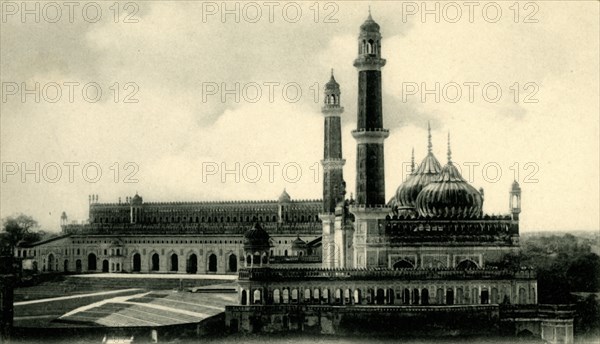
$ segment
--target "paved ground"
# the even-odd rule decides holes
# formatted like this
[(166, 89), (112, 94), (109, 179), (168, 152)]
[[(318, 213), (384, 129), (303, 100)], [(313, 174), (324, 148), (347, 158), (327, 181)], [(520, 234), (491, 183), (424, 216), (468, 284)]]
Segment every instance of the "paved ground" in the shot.
[(224, 311), (226, 305), (235, 304), (238, 296), (232, 293), (219, 294), (211, 293), (194, 293), (170, 291), (168, 292), (148, 292), (125, 296), (121, 296), (100, 301), (75, 309), (61, 316), (59, 320), (72, 322), (93, 323), (103, 326), (117, 326), (121, 327), (136, 326), (159, 326), (199, 322)]
[[(225, 305), (237, 304), (237, 295), (234, 280), (237, 276), (209, 275), (120, 274), (94, 274), (92, 275), (79, 275), (69, 280), (45, 283), (37, 287), (52, 292), (44, 296), (35, 294), (36, 288), (23, 288), (19, 292), (28, 297), (31, 291), (33, 296), (43, 296), (38, 299), (15, 302), (15, 327), (38, 327), (93, 326), (123, 327), (158, 326), (191, 323), (197, 323), (224, 311)], [(195, 287), (175, 288), (153, 288), (157, 278), (164, 281), (171, 280), (179, 286), (178, 280), (185, 279)], [(65, 287), (73, 287), (72, 291)]]

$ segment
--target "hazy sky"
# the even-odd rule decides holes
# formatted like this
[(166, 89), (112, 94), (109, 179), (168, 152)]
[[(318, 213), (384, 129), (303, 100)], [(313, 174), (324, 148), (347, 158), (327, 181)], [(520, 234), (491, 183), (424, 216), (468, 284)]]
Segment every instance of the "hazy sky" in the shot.
[[(451, 132), (453, 160), (475, 187), (485, 189), (484, 210), (488, 213), (508, 213), (509, 186), (516, 177), (523, 187), (521, 230), (558, 230), (599, 229), (599, 4), (595, 1), (547, 1), (514, 7), (512, 2), (478, 2), (471, 8), (458, 1), (458, 7), (429, 1), (426, 9), (418, 2), (355, 2), (237, 3), (239, 19), (236, 23), (235, 3), (228, 3), (229, 15), (221, 2), (171, 1), (134, 2), (128, 7), (107, 2), (84, 2), (72, 8), (59, 1), (60, 15), (55, 5), (27, 3), (34, 14), (24, 14), (20, 2), (2, 2), (1, 34), (1, 217), (20, 212), (32, 215), (48, 230), (58, 230), (60, 212), (66, 211), (72, 221), (87, 219), (88, 194), (98, 194), (101, 202), (114, 202), (138, 192), (148, 201), (275, 199), (285, 187), (294, 199), (321, 198), (320, 161), (323, 149), (322, 86), (328, 81), (331, 67), (342, 89), (345, 172), (348, 193), (354, 192), (355, 142), (350, 133), (356, 121), (357, 72), (354, 66), (359, 26), (366, 19), (368, 4), (383, 34), (382, 53), (388, 64), (383, 68), (384, 123), (391, 133), (385, 144), (386, 198), (394, 194), (414, 146), (417, 163), (427, 154), (427, 122), (431, 121), (434, 152), (442, 164), (446, 164), (446, 135)], [(434, 13), (421, 16), (424, 10), (434, 10), (439, 5), (439, 23)], [(132, 171), (135, 183), (123, 183)], [(223, 167), (234, 172), (222, 175)], [(103, 92), (95, 102), (97, 89)], [(96, 179), (97, 166), (103, 171)], [(24, 175), (23, 168), (35, 171)], [(74, 174), (69, 181), (70, 165)]]

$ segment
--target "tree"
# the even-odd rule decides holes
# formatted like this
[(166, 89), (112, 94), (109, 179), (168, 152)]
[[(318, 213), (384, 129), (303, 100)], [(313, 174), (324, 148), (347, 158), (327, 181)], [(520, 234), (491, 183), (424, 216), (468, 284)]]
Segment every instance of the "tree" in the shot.
[(35, 220), (30, 216), (22, 214), (19, 214), (14, 216), (10, 216), (2, 219), (2, 231), (7, 234), (2, 235), (2, 240), (5, 240), (10, 247), (12, 252), (19, 241), (32, 242), (39, 241), (41, 237), (41, 233), (39, 231), (39, 226), (36, 220)]

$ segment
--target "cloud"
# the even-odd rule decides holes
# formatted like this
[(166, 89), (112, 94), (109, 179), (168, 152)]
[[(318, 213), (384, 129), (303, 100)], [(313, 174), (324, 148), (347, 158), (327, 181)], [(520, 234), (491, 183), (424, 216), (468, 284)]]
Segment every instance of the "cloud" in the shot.
[[(18, 211), (34, 215), (45, 227), (57, 229), (59, 214), (65, 209), (72, 219), (87, 218), (86, 195), (99, 193), (102, 201), (112, 201), (139, 192), (148, 201), (235, 199), (275, 199), (285, 186), (293, 198), (321, 198), (318, 163), (322, 156), (321, 86), (328, 80), (331, 67), (342, 89), (344, 155), (347, 161), (344, 171), (348, 193), (354, 191), (355, 142), (349, 133), (356, 125), (357, 73), (353, 65), (358, 27), (365, 18), (367, 3), (339, 4), (336, 23), (315, 22), (308, 4), (299, 23), (288, 23), (278, 14), (273, 23), (202, 21), (202, 6), (176, 2), (140, 3), (139, 24), (116, 23), (107, 19), (91, 25), (85, 22), (24, 25), (17, 20), (2, 25), (2, 82), (50, 83), (80, 82), (75, 102), (20, 102), (18, 95), (2, 105), (0, 150), (3, 162), (32, 163), (69, 162), (98, 163), (104, 175), (96, 184), (83, 180), (80, 169), (72, 184), (63, 177), (59, 183), (20, 181), (19, 175), (2, 184), (2, 217)], [(473, 184), (486, 190), (485, 211), (506, 212), (509, 187), (517, 171), (520, 181), (534, 172), (536, 183), (523, 183), (523, 229), (597, 229), (598, 216), (551, 216), (547, 214), (598, 214), (598, 93), (598, 8), (582, 4), (543, 3), (539, 24), (514, 23), (509, 18), (493, 25), (482, 20), (455, 24), (410, 20), (403, 24), (400, 4), (374, 4), (371, 12), (383, 28), (383, 56), (388, 61), (383, 70), (384, 123), (392, 132), (386, 143), (386, 191), (389, 199), (402, 179), (402, 164), (409, 161), (414, 146), (417, 163), (426, 155), (426, 122), (432, 123), (435, 155), (444, 163), (447, 131), (452, 133), (453, 159), (468, 173), (464, 163), (477, 162)], [(203, 182), (202, 163), (212, 163), (232, 169), (237, 163), (249, 173), (255, 162), (265, 177), (256, 182), (232, 182), (233, 173), (223, 183), (219, 175), (211, 175)], [(206, 95), (207, 84), (251, 90), (253, 84), (259, 85), (262, 95), (256, 104), (243, 97)], [(440, 101), (422, 100), (421, 93), (405, 97), (407, 82), (432, 89), (438, 82)], [(101, 86), (104, 98), (95, 104), (82, 100), (80, 87), (92, 81)], [(491, 81), (500, 86), (503, 97), (497, 102), (484, 101), (480, 88)], [(279, 166), (295, 162), (302, 168), (302, 178), (296, 182), (286, 181)], [(502, 169), (500, 180), (492, 182), (483, 177), (483, 166), (496, 162)], [(442, 91), (454, 82), (461, 86), (462, 99), (454, 103), (446, 100)], [(293, 103), (282, 94), (285, 85), (299, 85), (303, 95)], [(136, 103), (123, 103), (128, 81), (137, 84)], [(537, 103), (524, 103), (524, 97), (533, 92), (525, 87), (526, 82), (535, 82)], [(465, 82), (479, 82), (474, 102), (468, 100)], [(268, 162), (280, 162), (273, 182), (266, 178)], [(278, 83), (272, 102), (265, 83)], [(133, 170), (138, 183), (122, 183)], [(135, 163), (139, 170), (124, 168), (127, 162)], [(120, 101), (113, 101), (117, 82)]]

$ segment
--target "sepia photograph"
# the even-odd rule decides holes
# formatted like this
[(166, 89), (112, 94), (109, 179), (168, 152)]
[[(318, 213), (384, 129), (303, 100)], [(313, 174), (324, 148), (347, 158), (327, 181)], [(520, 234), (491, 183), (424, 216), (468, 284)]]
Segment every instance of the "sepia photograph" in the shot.
[(0, 0), (0, 344), (53, 343), (376, 344), (482, 343), (487, 344), (600, 344), (600, 0), (393, 1), (79, 0)]

